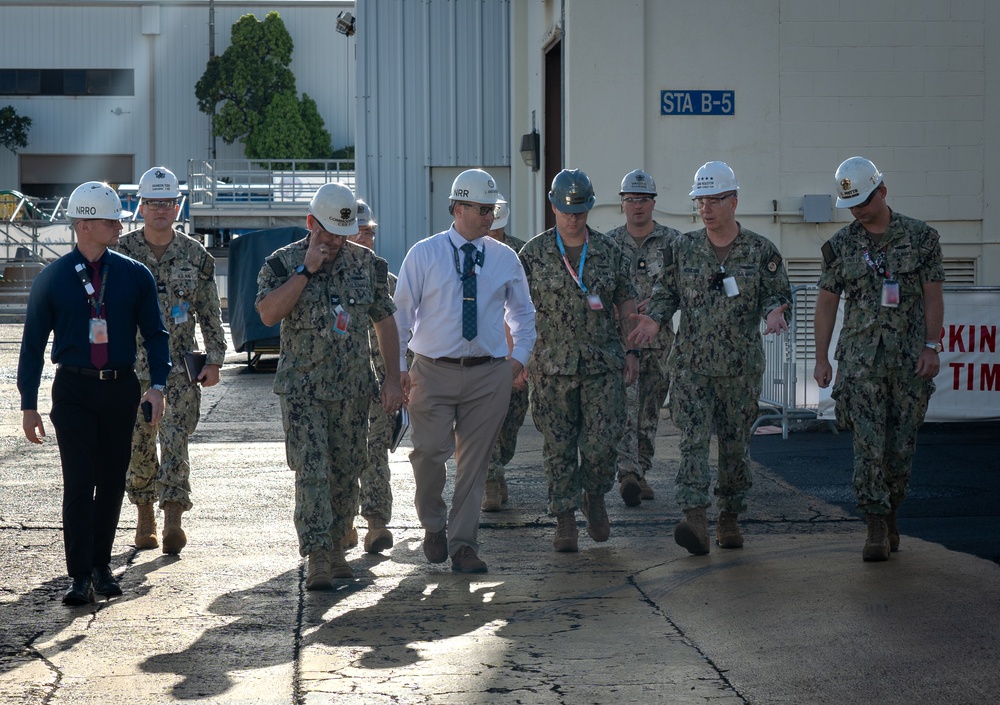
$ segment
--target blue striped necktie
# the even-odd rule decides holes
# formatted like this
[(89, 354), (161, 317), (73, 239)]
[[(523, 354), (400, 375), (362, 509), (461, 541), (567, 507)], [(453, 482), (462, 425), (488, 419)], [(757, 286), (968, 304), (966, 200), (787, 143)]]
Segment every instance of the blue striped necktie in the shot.
[(463, 301), (462, 314), (463, 336), (466, 340), (473, 340), (477, 334), (477, 304), (476, 300), (477, 286), (475, 267), (475, 246), (468, 242), (460, 248), (465, 254), (462, 279), (463, 285)]

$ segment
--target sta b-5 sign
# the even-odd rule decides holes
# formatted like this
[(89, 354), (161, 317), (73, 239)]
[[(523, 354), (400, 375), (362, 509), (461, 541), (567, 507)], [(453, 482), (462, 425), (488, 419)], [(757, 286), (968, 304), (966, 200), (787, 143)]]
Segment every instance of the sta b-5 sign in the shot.
[(734, 115), (735, 109), (735, 91), (731, 90), (662, 90), (661, 95), (661, 115)]

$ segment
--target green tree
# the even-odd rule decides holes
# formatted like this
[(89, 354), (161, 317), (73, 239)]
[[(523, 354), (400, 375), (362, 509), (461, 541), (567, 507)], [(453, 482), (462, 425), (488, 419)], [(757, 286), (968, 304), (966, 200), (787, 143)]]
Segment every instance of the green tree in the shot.
[(0, 109), (0, 144), (16, 154), (18, 148), (25, 148), (28, 144), (27, 135), (32, 122), (31, 118), (18, 115), (13, 107), (8, 105)]
[(253, 14), (244, 15), (233, 25), (231, 43), (222, 55), (211, 58), (195, 89), (199, 110), (214, 117), (214, 135), (222, 138), (228, 145), (242, 140), (246, 157), (255, 159), (328, 158), (332, 152), (331, 139), (314, 101), (306, 95), (298, 99), (294, 75), (288, 67), (292, 58), (293, 42), (277, 11), (271, 11), (261, 23)]
[(293, 92), (287, 91), (274, 97), (264, 111), (258, 126), (245, 140), (245, 154), (249, 159), (300, 159), (315, 156), (308, 153), (310, 146), (309, 134), (301, 113), (299, 101)]
[(308, 158), (332, 159), (333, 154), (331, 137), (319, 112), (316, 102), (303, 92), (300, 108), (301, 118), (307, 131), (309, 140), (308, 151)]

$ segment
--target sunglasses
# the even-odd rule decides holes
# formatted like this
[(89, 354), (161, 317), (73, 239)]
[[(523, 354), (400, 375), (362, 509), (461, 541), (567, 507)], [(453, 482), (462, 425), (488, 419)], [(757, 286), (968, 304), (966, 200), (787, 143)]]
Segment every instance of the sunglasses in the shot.
[(734, 195), (730, 193), (719, 197), (697, 197), (693, 199), (696, 205), (700, 209), (710, 207), (714, 208), (719, 206), (727, 199)]
[(143, 200), (142, 205), (152, 210), (168, 210), (176, 207), (177, 203), (175, 200)]
[(460, 202), (459, 205), (475, 209), (477, 209), (480, 216), (485, 216), (489, 214), (493, 214), (496, 207), (495, 205), (483, 205), (471, 203), (464, 202)]
[(851, 208), (864, 208), (868, 206), (879, 192), (879, 188), (877, 186), (863, 202), (858, 204)]

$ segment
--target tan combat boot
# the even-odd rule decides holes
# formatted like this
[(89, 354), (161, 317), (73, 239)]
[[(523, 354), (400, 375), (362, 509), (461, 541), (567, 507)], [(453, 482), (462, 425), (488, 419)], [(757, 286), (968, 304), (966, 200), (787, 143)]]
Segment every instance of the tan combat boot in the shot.
[(357, 529), (352, 522), (352, 523), (347, 533), (341, 538), (341, 547), (346, 550), (356, 547), (358, 544), (358, 533)]
[(368, 529), (364, 541), (364, 548), (367, 553), (379, 553), (385, 550), (392, 548), (394, 542), (392, 534), (386, 526), (385, 520), (379, 514), (372, 514), (365, 517), (368, 524)]
[(868, 536), (863, 551), (863, 561), (887, 561), (890, 556), (890, 546), (885, 516), (868, 513), (867, 520)]
[(154, 507), (151, 502), (137, 504), (138, 516), (135, 540), (135, 545), (137, 549), (149, 549), (158, 547), (157, 530), (154, 511)]
[(897, 523), (897, 509), (902, 500), (894, 497), (890, 499), (891, 509), (890, 513), (885, 517), (886, 521), (889, 544), (891, 553), (899, 550), (900, 538)]
[(337, 547), (328, 552), (330, 572), (330, 577), (334, 579), (354, 578), (353, 570), (347, 562), (343, 548)]
[(183, 506), (178, 502), (163, 502), (164, 520), (162, 550), (163, 554), (178, 555), (187, 543), (187, 537), (181, 526), (181, 516), (184, 510)]
[(501, 504), (506, 504), (509, 500), (509, 493), (507, 484), (505, 478), (501, 477), (499, 481), (500, 485), (501, 499)]
[[(314, 590), (329, 589), (333, 587), (331, 570), (332, 572), (330, 553), (328, 550), (320, 549), (309, 554), (308, 558), (307, 575), (305, 585), (306, 590), (310, 591)], [(343, 550), (341, 549), (341, 556), (343, 559)]]
[(584, 493), (582, 511), (587, 520), (587, 532), (595, 542), (606, 542), (610, 535), (610, 523), (606, 508), (604, 495)]
[(723, 511), (719, 514), (716, 533), (718, 545), (723, 548), (743, 548), (744, 541), (737, 522), (738, 517), (737, 513)]
[(485, 491), (481, 505), (482, 512), (496, 512), (500, 511), (503, 501), (501, 485), (499, 481), (489, 479), (486, 483)]
[(578, 529), (575, 517), (575, 513), (572, 509), (557, 515), (557, 526), (553, 542), (553, 546), (557, 552), (578, 552)]
[(645, 477), (640, 477), (638, 481), (641, 490), (640, 495), (640, 499), (644, 501), (648, 500), (652, 500), (656, 497), (653, 488), (648, 483)]
[(621, 477), (619, 487), (620, 494), (625, 505), (629, 507), (635, 507), (641, 504), (642, 487), (639, 479), (637, 475), (633, 473), (627, 473)]
[(707, 555), (711, 551), (707, 529), (707, 520), (706, 511), (704, 507), (683, 510), (686, 518), (677, 524), (674, 531), (674, 536), (676, 543), (695, 555)]

